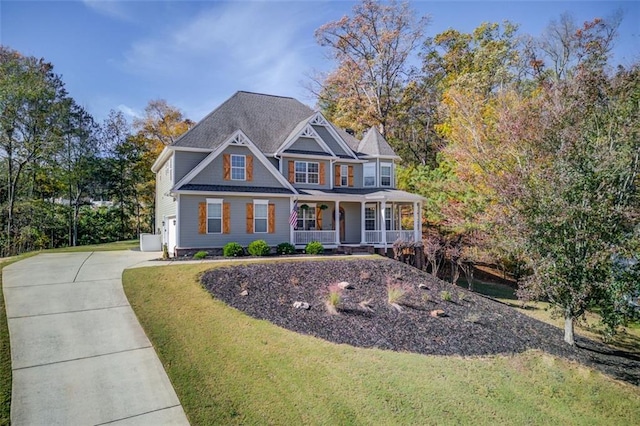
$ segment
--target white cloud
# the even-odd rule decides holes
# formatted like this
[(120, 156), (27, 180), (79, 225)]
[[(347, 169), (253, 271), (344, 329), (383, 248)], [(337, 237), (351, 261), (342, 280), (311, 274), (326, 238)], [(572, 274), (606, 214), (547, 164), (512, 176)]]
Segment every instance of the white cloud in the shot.
[(85, 6), (100, 14), (123, 21), (131, 21), (132, 17), (126, 7), (125, 2), (116, 0), (82, 0)]
[[(194, 98), (201, 100), (203, 96), (212, 97), (241, 90), (251, 90), (284, 95), (297, 95), (292, 91), (300, 89), (298, 83), (312, 66), (308, 60), (314, 26), (313, 12), (308, 5), (293, 3), (243, 2), (239, 3), (216, 3), (201, 11), (189, 21), (155, 37), (135, 41), (125, 53), (122, 65), (127, 72), (143, 76), (151, 82), (164, 84), (168, 92), (180, 89), (183, 96), (185, 90), (193, 92)], [(161, 97), (171, 97), (164, 93)]]
[(140, 118), (142, 117), (141, 113), (133, 108), (123, 104), (121, 104), (116, 108), (120, 111), (126, 115), (128, 119)]

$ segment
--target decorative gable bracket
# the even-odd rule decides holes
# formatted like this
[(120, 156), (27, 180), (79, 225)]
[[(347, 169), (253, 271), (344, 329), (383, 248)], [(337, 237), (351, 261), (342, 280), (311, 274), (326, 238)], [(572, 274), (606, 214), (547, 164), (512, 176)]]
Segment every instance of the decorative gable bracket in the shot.
[(248, 145), (248, 138), (245, 136), (243, 132), (239, 131), (237, 131), (232, 137), (229, 141), (230, 144), (239, 145)]

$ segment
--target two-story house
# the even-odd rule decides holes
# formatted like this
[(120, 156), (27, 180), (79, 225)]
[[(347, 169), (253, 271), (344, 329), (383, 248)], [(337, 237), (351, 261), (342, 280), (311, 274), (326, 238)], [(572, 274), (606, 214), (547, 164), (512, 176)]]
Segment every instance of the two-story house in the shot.
[(319, 241), (327, 248), (352, 245), (386, 248), (398, 239), (419, 240), (422, 197), (395, 189), (395, 167), (399, 158), (376, 128), (372, 127), (361, 140), (330, 123), (320, 112), (316, 112), (293, 98), (245, 92), (235, 94), (164, 150), (151, 168), (156, 173), (156, 231), (160, 233), (171, 254), (182, 255), (196, 250), (219, 249), (232, 240), (246, 247), (252, 241), (262, 239), (272, 246), (288, 241), (301, 249), (310, 241)]

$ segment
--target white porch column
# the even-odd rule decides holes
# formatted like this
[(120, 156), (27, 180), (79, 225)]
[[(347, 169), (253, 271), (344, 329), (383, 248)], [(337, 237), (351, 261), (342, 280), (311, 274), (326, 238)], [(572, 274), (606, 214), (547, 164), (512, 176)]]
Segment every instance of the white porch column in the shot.
[(382, 223), (381, 224), (381, 234), (382, 232), (381, 238), (382, 238), (381, 242), (384, 246), (386, 250), (387, 245), (386, 230), (386, 219), (385, 221), (386, 213), (386, 203), (384, 200), (380, 203)]
[(341, 241), (340, 240), (340, 216), (339, 205), (339, 201), (336, 200), (335, 203), (334, 220), (335, 236), (336, 244), (340, 245)]
[(421, 212), (420, 203), (416, 201), (416, 202), (413, 203), (413, 208), (414, 230), (414, 241), (417, 241), (416, 242), (421, 240), (421, 222), (420, 220), (421, 216)]
[[(294, 245), (295, 245), (294, 236), (294, 232), (295, 224), (293, 225), (290, 224), (290, 243)], [(293, 211), (294, 202), (293, 198), (290, 198), (290, 209), (289, 207), (290, 216)]]
[(365, 201), (361, 201), (361, 245), (365, 245), (366, 244), (365, 235)]

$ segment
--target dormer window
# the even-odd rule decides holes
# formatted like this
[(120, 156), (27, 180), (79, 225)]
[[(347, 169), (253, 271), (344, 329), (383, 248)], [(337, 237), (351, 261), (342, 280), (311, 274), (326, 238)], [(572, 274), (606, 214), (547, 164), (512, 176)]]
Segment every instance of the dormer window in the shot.
[(246, 180), (246, 157), (243, 155), (235, 155), (231, 154), (231, 180), (238, 180), (242, 181)]

